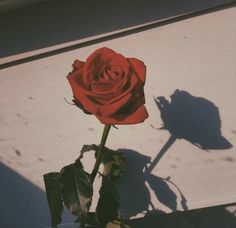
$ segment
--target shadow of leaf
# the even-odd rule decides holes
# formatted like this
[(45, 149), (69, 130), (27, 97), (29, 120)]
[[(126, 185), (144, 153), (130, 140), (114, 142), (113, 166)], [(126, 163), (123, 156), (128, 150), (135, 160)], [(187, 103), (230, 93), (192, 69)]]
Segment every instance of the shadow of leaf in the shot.
[(161, 178), (152, 174), (148, 174), (146, 177), (146, 179), (149, 185), (154, 192), (159, 201), (170, 209), (174, 211), (177, 210), (177, 198), (176, 194), (172, 191), (167, 183)]
[(117, 186), (120, 197), (120, 214), (126, 218), (129, 218), (142, 213), (145, 214), (162, 212), (152, 204), (152, 201), (150, 193), (150, 188), (154, 192), (157, 199), (163, 204), (171, 210), (177, 210), (177, 200), (179, 200), (175, 192), (170, 188), (172, 187), (176, 190), (180, 192), (177, 186), (172, 182), (168, 181), (168, 180), (154, 175), (150, 173), (146, 172), (147, 166), (150, 162), (151, 158), (148, 156), (141, 154), (136, 151), (127, 149), (119, 149), (123, 154), (126, 159), (127, 163), (127, 167), (125, 173), (120, 179)]
[(149, 204), (150, 198), (150, 194), (145, 184), (145, 180), (144, 176), (143, 171), (145, 167), (150, 161), (150, 157), (141, 154), (135, 151), (126, 149), (119, 149), (122, 151), (125, 158), (127, 162), (127, 166), (124, 175), (120, 179), (117, 186), (120, 197), (120, 212), (124, 217), (129, 218), (143, 212), (143, 211), (147, 211)]

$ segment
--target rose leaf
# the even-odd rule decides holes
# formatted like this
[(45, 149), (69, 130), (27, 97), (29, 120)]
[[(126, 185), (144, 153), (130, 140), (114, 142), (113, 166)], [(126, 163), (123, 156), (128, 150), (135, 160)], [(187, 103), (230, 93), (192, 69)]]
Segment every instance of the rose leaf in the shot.
[(89, 151), (97, 151), (98, 147), (96, 144), (92, 144), (88, 145), (87, 144), (83, 145), (83, 146), (80, 152), (80, 156), (79, 156), (78, 160), (81, 160), (83, 157), (84, 153), (88, 152)]
[(91, 205), (92, 201), (93, 192), (93, 188), (90, 174), (84, 171), (82, 164), (78, 159), (76, 162), (63, 168), (60, 173), (60, 178), (62, 194), (64, 203), (68, 209), (73, 215), (77, 216), (80, 222), (86, 222), (89, 213), (89, 209)]
[(126, 166), (126, 162), (125, 158), (120, 151), (114, 151), (107, 148), (106, 149), (103, 157), (103, 161), (102, 161), (104, 166), (103, 175), (105, 176), (109, 176), (112, 180), (116, 180), (123, 175)]
[(60, 174), (57, 172), (52, 172), (44, 175), (44, 180), (46, 192), (47, 199), (50, 211), (51, 217), (51, 222), (53, 227), (54, 227), (60, 223), (62, 219), (61, 220), (61, 216), (63, 211), (63, 205), (61, 192), (60, 185), (60, 180), (59, 182)]
[(118, 217), (119, 200), (119, 196), (117, 191), (113, 183), (108, 177), (104, 176), (103, 175), (102, 184), (102, 185), (99, 192), (100, 196), (97, 206), (96, 210), (96, 214), (98, 222), (100, 226), (98, 227), (103, 227), (105, 228), (106, 224), (114, 220)]

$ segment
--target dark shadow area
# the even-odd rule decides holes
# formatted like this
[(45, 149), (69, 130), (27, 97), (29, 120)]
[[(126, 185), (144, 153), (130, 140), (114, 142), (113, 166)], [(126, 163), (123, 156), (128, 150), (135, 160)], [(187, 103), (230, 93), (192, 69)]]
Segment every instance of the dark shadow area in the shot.
[(171, 17), (188, 13), (197, 12), (211, 8), (214, 10), (219, 10), (223, 7), (232, 7), (232, 0), (216, 0), (212, 1), (208, 0), (197, 1), (193, 0), (149, 0), (145, 1), (141, 0), (132, 0), (128, 1), (124, 0), (115, 1), (105, 0), (101, 1), (93, 0), (51, 0), (15, 11), (0, 14), (0, 26), (1, 30), (0, 43), (0, 58), (47, 47), (101, 34), (118, 30)]
[(150, 163), (151, 158), (132, 150), (126, 149), (120, 149), (125, 157), (127, 162), (127, 167), (124, 175), (119, 182), (117, 187), (120, 195), (120, 212), (125, 218), (129, 218), (136, 215), (140, 213), (147, 214), (164, 213), (156, 208), (155, 208), (151, 200), (149, 188), (152, 190), (159, 201), (171, 210), (176, 211), (177, 209), (177, 200), (181, 202), (182, 208), (183, 210), (187, 209), (187, 202), (179, 188), (170, 180), (170, 177), (166, 178), (159, 177), (147, 172), (146, 173), (147, 167)]
[(155, 100), (161, 114), (161, 118), (163, 122), (163, 129), (167, 130), (178, 139), (184, 139), (199, 147), (204, 150), (213, 149), (228, 149), (232, 147), (231, 143), (224, 138), (221, 133), (221, 121), (220, 117), (219, 110), (212, 102), (204, 98), (200, 97), (196, 97), (185, 91), (176, 90), (170, 97), (171, 99), (170, 104), (167, 99), (163, 97), (159, 97)]
[[(47, 203), (46, 194), (42, 190), (7, 166), (0, 162), (0, 179), (1, 183), (0, 192), (0, 227), (7, 228), (42, 228), (50, 226), (50, 214)], [(73, 221), (73, 218), (66, 212), (63, 217), (63, 221)]]
[(0, 14), (5, 13), (9, 13), (11, 11), (18, 10), (22, 8), (28, 7), (33, 5), (38, 4), (44, 1), (49, 1), (47, 0), (0, 0)]
[(160, 111), (161, 118), (163, 122), (163, 127), (159, 129), (164, 129), (169, 131), (171, 135), (165, 144), (159, 152), (148, 169), (150, 173), (166, 152), (175, 141), (177, 139), (184, 139), (190, 142), (200, 148), (204, 150), (212, 150), (210, 149), (219, 150), (228, 149), (232, 147), (232, 144), (226, 139), (222, 136), (221, 131), (221, 121), (220, 117), (219, 110), (214, 104), (214, 103), (204, 98), (200, 97), (196, 97), (185, 91), (176, 90), (170, 97), (171, 98), (170, 102), (164, 97), (155, 98), (155, 101)]
[(149, 228), (157, 227), (166, 228), (223, 228), (221, 227), (228, 228), (232, 228), (236, 227), (236, 219), (235, 215), (227, 211), (224, 206), (219, 206), (217, 207), (207, 208), (203, 209), (183, 212), (178, 212), (170, 214), (161, 214), (153, 216), (149, 216), (145, 218), (139, 219), (130, 220), (129, 223), (132, 227), (139, 228), (144, 228), (142, 227)]

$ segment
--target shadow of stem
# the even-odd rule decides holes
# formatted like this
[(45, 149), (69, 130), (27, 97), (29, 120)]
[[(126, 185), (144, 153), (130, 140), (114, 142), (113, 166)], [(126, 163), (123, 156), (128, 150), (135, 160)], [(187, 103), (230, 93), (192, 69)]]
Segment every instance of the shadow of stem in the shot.
[(173, 144), (175, 142), (177, 138), (173, 135), (171, 135), (167, 141), (159, 152), (156, 157), (148, 168), (147, 167), (146, 173), (151, 173), (155, 167), (167, 151)]

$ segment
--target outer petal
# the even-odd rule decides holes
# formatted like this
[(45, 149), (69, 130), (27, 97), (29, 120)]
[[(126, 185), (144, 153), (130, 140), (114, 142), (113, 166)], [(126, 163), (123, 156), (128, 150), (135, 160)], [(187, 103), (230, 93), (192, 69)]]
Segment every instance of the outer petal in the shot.
[(89, 94), (90, 92), (85, 90), (85, 89), (80, 86), (78, 82), (78, 79), (76, 79), (74, 73), (69, 73), (71, 74), (68, 74), (67, 78), (71, 86), (73, 94), (76, 100), (78, 100), (82, 105), (86, 111), (91, 112), (91, 113), (96, 114), (98, 109), (99, 109), (99, 104), (96, 104), (96, 102), (94, 102), (89, 98)]
[(73, 69), (73, 72), (78, 70), (83, 69), (85, 63), (77, 59), (76, 59), (72, 65)]
[(145, 84), (146, 76), (146, 68), (145, 64), (141, 61), (135, 58), (128, 58), (128, 60), (130, 63), (132, 67), (136, 74), (139, 78), (143, 84), (143, 85)]
[(97, 115), (96, 116), (100, 121), (100, 122), (104, 124), (117, 125), (134, 124), (140, 123), (144, 121), (149, 116), (147, 111), (144, 105), (142, 105), (131, 114), (127, 116), (128, 115), (112, 116), (108, 116), (110, 117), (105, 116), (101, 116)]

